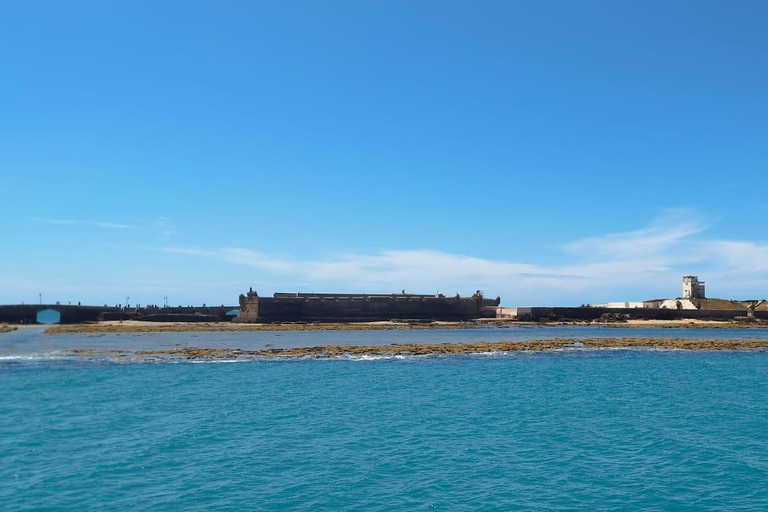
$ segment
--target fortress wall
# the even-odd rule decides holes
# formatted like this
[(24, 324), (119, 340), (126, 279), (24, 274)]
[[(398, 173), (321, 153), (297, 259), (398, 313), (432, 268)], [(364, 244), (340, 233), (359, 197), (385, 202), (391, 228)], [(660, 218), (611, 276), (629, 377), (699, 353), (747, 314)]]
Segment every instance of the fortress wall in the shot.
[(403, 319), (464, 320), (478, 318), (482, 316), (493, 317), (495, 313), (495, 301), (481, 301), (466, 299), (397, 296), (373, 297), (345, 297), (307, 298), (282, 296), (278, 298), (270, 297), (261, 297), (247, 301), (241, 311), (240, 322), (255, 321), (274, 322), (297, 321), (365, 321)]
[(227, 321), (230, 317), (222, 317), (218, 315), (204, 314), (154, 314), (152, 315), (145, 315), (138, 318), (139, 320), (153, 322), (216, 322)]
[(128, 308), (127, 312), (138, 319), (142, 317), (154, 315), (204, 315), (225, 316), (228, 311), (239, 308), (236, 306), (225, 306), (198, 306), (168, 307), (154, 307)]

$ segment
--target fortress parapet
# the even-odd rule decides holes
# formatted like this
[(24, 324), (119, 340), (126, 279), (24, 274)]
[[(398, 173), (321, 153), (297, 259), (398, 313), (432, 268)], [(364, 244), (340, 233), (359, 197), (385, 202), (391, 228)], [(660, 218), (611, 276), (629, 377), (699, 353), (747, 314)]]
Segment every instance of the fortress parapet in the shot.
[(423, 295), (401, 293), (391, 294), (276, 293), (271, 297), (261, 297), (251, 289), (246, 295), (240, 295), (240, 314), (234, 321), (247, 323), (266, 322), (317, 321), (342, 322), (357, 321), (383, 321), (395, 319), (428, 320), (468, 320), (486, 317), (494, 318), (501, 298), (487, 299), (479, 291), (470, 297), (462, 297), (458, 295), (447, 297), (441, 294)]

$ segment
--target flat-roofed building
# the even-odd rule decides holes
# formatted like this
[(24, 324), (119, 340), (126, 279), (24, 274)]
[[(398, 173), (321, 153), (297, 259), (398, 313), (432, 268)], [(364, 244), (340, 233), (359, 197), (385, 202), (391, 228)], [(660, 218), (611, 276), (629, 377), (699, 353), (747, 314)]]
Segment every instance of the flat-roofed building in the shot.
[(705, 284), (703, 281), (699, 281), (698, 276), (683, 276), (683, 293), (682, 297), (685, 299), (705, 299)]

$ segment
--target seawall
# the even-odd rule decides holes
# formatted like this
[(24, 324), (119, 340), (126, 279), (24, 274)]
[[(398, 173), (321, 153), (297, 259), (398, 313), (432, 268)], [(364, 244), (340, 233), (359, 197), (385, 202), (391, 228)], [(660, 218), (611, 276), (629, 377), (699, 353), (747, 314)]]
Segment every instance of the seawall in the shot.
[(236, 306), (184, 307), (163, 307), (125, 308), (105, 306), (46, 304), (26, 304), (22, 305), (0, 305), (0, 323), (19, 324), (37, 324), (37, 316), (40, 311), (51, 310), (60, 314), (59, 323), (68, 324), (113, 320), (173, 321), (184, 322), (195, 322), (230, 321), (235, 316), (227, 314), (238, 309)]
[[(596, 321), (606, 314), (619, 316), (631, 319), (652, 320), (679, 320), (683, 319), (728, 321), (747, 316), (746, 310), (688, 310), (666, 309), (636, 308), (605, 308), (583, 307), (533, 307), (529, 308), (518, 308), (517, 320), (546, 321), (577, 320), (582, 321)], [(768, 311), (756, 311), (754, 315), (756, 319), (768, 320)]]
[(371, 295), (277, 294), (273, 297), (261, 297), (254, 295), (241, 296), (240, 316), (235, 321), (240, 322), (266, 322), (329, 321), (338, 322), (383, 321), (396, 319), (461, 321), (486, 317), (491, 318), (496, 316), (497, 299), (491, 300), (476, 296), (466, 298), (437, 296), (397, 294), (389, 295)]

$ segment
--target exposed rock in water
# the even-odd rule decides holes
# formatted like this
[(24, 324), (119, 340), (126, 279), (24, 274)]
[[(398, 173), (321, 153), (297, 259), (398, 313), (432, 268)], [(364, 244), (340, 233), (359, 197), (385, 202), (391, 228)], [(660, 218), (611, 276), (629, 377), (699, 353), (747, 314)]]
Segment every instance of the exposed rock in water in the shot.
[(74, 356), (92, 356), (101, 355), (122, 356), (133, 355), (148, 359), (213, 360), (229, 360), (263, 358), (284, 358), (291, 359), (308, 358), (325, 359), (349, 356), (382, 356), (386, 357), (409, 356), (462, 355), (488, 353), (503, 353), (529, 351), (550, 351), (564, 349), (596, 349), (603, 348), (624, 349), (635, 348), (677, 350), (761, 350), (768, 349), (768, 339), (728, 340), (674, 339), (650, 338), (602, 338), (600, 339), (560, 339), (533, 341), (460, 344), (441, 343), (437, 344), (402, 344), (382, 346), (365, 346), (331, 345), (312, 347), (290, 348), (276, 348), (260, 350), (248, 350), (233, 348), (217, 348), (183, 347), (164, 350), (143, 350), (132, 353), (112, 350), (102, 351), (87, 349), (69, 350), (68, 354)]

